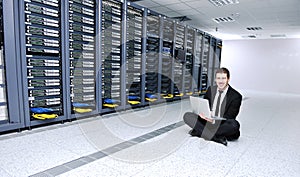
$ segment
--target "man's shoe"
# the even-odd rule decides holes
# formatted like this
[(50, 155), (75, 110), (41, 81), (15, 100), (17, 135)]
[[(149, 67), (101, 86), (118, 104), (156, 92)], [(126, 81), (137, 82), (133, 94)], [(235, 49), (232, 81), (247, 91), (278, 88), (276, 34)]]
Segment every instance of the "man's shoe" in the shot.
[(194, 129), (193, 129), (189, 131), (189, 134), (192, 136), (200, 137), (202, 135), (198, 135), (200, 134)]
[(227, 141), (226, 137), (218, 137), (214, 136), (211, 140), (215, 142), (220, 143), (226, 146), (227, 146)]

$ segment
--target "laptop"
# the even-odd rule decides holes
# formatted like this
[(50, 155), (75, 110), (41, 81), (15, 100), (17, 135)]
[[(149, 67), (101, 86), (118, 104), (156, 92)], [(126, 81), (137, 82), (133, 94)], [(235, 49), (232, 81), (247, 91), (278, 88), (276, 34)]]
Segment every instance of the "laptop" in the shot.
[(190, 96), (190, 102), (192, 110), (192, 112), (198, 115), (201, 113), (203, 113), (206, 117), (211, 118), (215, 120), (226, 120), (226, 118), (221, 117), (211, 116), (211, 113), (209, 105), (209, 101), (206, 99), (205, 99), (198, 97)]

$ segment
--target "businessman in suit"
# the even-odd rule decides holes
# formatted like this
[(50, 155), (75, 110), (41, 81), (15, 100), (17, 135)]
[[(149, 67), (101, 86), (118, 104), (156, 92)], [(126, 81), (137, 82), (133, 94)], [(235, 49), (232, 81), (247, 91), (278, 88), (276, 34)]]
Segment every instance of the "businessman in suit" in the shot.
[(208, 100), (212, 111), (212, 115), (226, 118), (226, 120), (214, 120), (210, 117), (206, 117), (201, 113), (198, 115), (192, 112), (186, 112), (183, 117), (185, 123), (193, 129), (189, 133), (193, 136), (201, 137), (207, 140), (211, 140), (215, 142), (220, 143), (227, 146), (227, 140), (230, 141), (238, 139), (240, 135), (240, 125), (236, 118), (239, 112), (242, 100), (242, 95), (237, 91), (229, 85), (230, 75), (230, 71), (226, 68), (221, 68), (216, 71), (215, 79), (216, 85), (209, 87), (204, 97), (203, 98)]

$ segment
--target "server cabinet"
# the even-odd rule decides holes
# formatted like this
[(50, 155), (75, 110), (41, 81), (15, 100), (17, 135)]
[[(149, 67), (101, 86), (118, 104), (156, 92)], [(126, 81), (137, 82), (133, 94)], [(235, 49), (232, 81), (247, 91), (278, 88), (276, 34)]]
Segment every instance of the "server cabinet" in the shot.
[(210, 46), (210, 36), (204, 34), (203, 39), (203, 43), (202, 43), (203, 48), (201, 58), (201, 83), (200, 94), (205, 94), (207, 90), (210, 85), (210, 81), (209, 76), (211, 76), (211, 72), (209, 72), (209, 64)]
[(203, 34), (201, 31), (197, 30), (195, 32), (194, 55), (194, 59), (193, 70), (193, 88), (194, 90), (193, 94), (195, 95), (199, 95), (201, 92), (201, 77), (202, 79), (201, 70), (201, 58), (202, 46)]
[[(71, 114), (76, 114), (76, 117), (80, 117), (82, 113), (85, 116), (90, 113), (95, 112), (97, 103), (98, 97), (96, 97), (96, 78), (97, 73), (96, 69), (97, 67), (96, 46), (97, 22), (97, 5), (95, 0), (69, 0), (69, 63), (70, 100), (69, 108), (68, 108), (71, 112)], [(74, 115), (71, 117), (75, 117)]]
[(178, 23), (176, 23), (175, 26), (175, 41), (174, 68), (173, 72), (174, 78), (173, 83), (174, 81), (174, 88), (173, 92), (174, 96), (174, 99), (181, 99), (181, 98), (184, 94), (183, 95), (184, 92), (183, 87), (184, 89), (183, 82), (184, 63), (185, 61), (185, 26), (182, 25)]
[(222, 42), (220, 39), (216, 39), (216, 45), (214, 55), (214, 74), (215, 76), (216, 69), (220, 68), (221, 58)]
[(142, 68), (142, 58), (143, 48), (142, 44), (143, 40), (143, 22), (144, 9), (141, 8), (133, 4), (128, 3), (127, 7), (126, 20), (126, 104), (132, 107), (142, 106), (144, 102), (144, 96), (143, 96), (145, 92), (142, 86), (142, 79), (143, 75)]
[(124, 17), (123, 14), (123, 3), (119, 1), (115, 0), (103, 0), (101, 9), (102, 13), (101, 32), (101, 72), (102, 80), (101, 82), (102, 108), (101, 112), (103, 113), (121, 109), (122, 89), (122, 67), (123, 59), (122, 57), (123, 47), (122, 41), (123, 35), (122, 36), (123, 24), (122, 22)]
[(23, 23), (21, 22), (22, 31), (20, 35), (25, 37), (21, 39), (22, 49), (22, 62), (24, 90), (24, 110), (26, 118), (26, 126), (30, 127), (30, 126), (42, 124), (54, 121), (60, 121), (67, 119), (66, 114), (66, 86), (65, 79), (66, 73), (64, 60), (66, 52), (64, 47), (65, 45), (65, 25), (61, 22), (65, 15), (63, 12), (66, 7), (65, 1), (55, 0), (25, 0), (21, 2), (21, 15)]
[(173, 59), (174, 53), (174, 27), (175, 21), (169, 19), (165, 17), (163, 17), (163, 23), (162, 46), (162, 50), (161, 54), (162, 60), (161, 81), (161, 96), (167, 101), (172, 101), (173, 99), (173, 92), (174, 88), (173, 81), (173, 67), (174, 63)]
[(209, 56), (208, 73), (208, 79), (210, 83), (210, 85), (216, 85), (215, 80), (215, 73), (214, 75), (215, 69), (215, 60), (216, 44), (216, 39), (211, 36), (210, 35), (209, 46)]
[(6, 1), (0, 0), (0, 132), (1, 132), (23, 128), (25, 126), (24, 121), (23, 113), (20, 111), (24, 109), (23, 108), (21, 102), (22, 102), (22, 98), (20, 93), (22, 92), (21, 84), (21, 80), (18, 76), (20, 69), (20, 63), (19, 57), (20, 53), (19, 48), (19, 43), (14, 43), (19, 39), (18, 8), (18, 1), (14, 0)]
[(159, 61), (160, 55), (159, 57), (160, 49), (160, 16), (154, 12), (148, 10), (146, 16), (147, 25), (146, 27), (147, 31), (146, 44), (146, 58), (145, 63), (146, 61), (145, 76), (145, 101), (149, 103), (149, 102), (153, 102), (157, 101), (160, 97), (160, 95), (158, 95), (159, 91), (159, 79), (160, 81), (159, 68), (160, 63)]
[(185, 40), (186, 46), (186, 50), (185, 57), (186, 57), (184, 65), (184, 94), (185, 96), (189, 96), (193, 94), (193, 78), (194, 72), (193, 68), (194, 62), (194, 39), (195, 31), (194, 29), (190, 27), (186, 27), (186, 36)]

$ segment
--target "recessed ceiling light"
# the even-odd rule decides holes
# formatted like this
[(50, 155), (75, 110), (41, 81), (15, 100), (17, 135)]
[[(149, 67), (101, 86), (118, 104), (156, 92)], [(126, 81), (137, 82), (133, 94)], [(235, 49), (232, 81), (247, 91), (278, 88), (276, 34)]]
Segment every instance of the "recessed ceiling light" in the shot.
[(252, 34), (248, 35), (242, 36), (242, 38), (256, 38), (258, 36), (254, 34)]
[(217, 23), (220, 23), (233, 22), (235, 21), (235, 19), (231, 17), (217, 17), (212, 19)]
[(237, 0), (208, 0), (209, 2), (218, 7), (231, 4), (237, 4), (240, 2)]
[(284, 34), (272, 34), (269, 36), (275, 38), (279, 38), (283, 37), (283, 38), (287, 36)]

